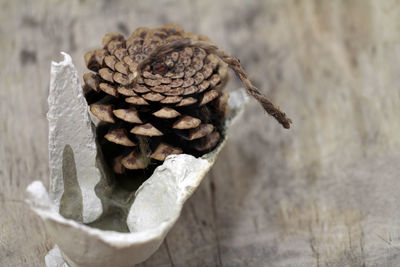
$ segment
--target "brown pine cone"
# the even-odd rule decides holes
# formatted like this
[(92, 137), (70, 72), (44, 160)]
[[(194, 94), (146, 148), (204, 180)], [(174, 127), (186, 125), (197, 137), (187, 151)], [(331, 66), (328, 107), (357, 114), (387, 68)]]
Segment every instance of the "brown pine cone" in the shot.
[(219, 142), (223, 133), (223, 124), (227, 109), (228, 95), (223, 90), (228, 78), (227, 67), (231, 67), (243, 81), (250, 95), (260, 101), (264, 108), (288, 129), (290, 120), (252, 86), (239, 62), (214, 46), (207, 37), (184, 32), (179, 26), (170, 24), (156, 29), (142, 27), (135, 30), (127, 40), (119, 33), (110, 33), (105, 35), (102, 42), (103, 48), (88, 52), (85, 56), (86, 65), (92, 72), (83, 75), (85, 94), (91, 113), (101, 121), (98, 127), (98, 140), (106, 161), (116, 174), (122, 174), (130, 170), (143, 170), (151, 173), (154, 168), (162, 163), (168, 155), (184, 153), (199, 156), (213, 149)]

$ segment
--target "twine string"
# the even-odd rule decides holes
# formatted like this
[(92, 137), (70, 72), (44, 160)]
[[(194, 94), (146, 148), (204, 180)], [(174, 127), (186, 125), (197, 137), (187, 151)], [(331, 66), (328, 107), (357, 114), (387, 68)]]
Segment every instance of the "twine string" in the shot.
[(208, 42), (202, 41), (198, 41), (187, 38), (179, 40), (161, 45), (157, 47), (142, 61), (138, 65), (135, 77), (139, 77), (144, 66), (150, 63), (154, 60), (162, 56), (181, 48), (190, 47), (196, 47), (204, 49), (209, 54), (213, 54), (226, 63), (236, 74), (242, 82), (246, 89), (247, 93), (258, 101), (266, 112), (277, 120), (284, 128), (289, 129), (292, 122), (290, 118), (276, 106), (252, 84), (238, 59), (232, 57), (216, 46)]

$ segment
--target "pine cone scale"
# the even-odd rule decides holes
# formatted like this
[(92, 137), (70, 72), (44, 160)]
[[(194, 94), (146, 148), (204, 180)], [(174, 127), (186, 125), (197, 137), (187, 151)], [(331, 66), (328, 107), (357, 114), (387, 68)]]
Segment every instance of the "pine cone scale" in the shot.
[(115, 130), (111, 130), (103, 137), (109, 141), (119, 145), (130, 147), (136, 146), (136, 143), (135, 143), (129, 139), (125, 130), (126, 129), (113, 129)]
[(118, 118), (126, 122), (133, 123), (143, 123), (138, 114), (137, 110), (133, 108), (129, 108), (131, 109), (123, 109), (113, 110), (113, 114)]
[(193, 97), (187, 97), (185, 98), (184, 98), (176, 105), (177, 107), (188, 106), (196, 103), (197, 101), (197, 99)]

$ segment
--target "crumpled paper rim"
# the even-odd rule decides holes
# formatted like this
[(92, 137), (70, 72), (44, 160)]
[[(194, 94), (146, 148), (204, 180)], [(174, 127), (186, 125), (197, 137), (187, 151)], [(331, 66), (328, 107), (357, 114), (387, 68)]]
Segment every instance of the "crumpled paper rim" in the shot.
[[(140, 255), (135, 255), (130, 264), (135, 264), (145, 260), (157, 250), (162, 241), (179, 217), (184, 203), (193, 193), (214, 163), (218, 154), (226, 142), (226, 137), (215, 150), (199, 158), (184, 154), (178, 155), (170, 155), (161, 166), (157, 167), (154, 173), (149, 179), (144, 182), (136, 192), (136, 198), (131, 207), (128, 217), (132, 214), (134, 220), (140, 218), (141, 214), (134, 213), (136, 206), (145, 204), (139, 202), (141, 196), (148, 196), (147, 202), (157, 194), (163, 194), (162, 190), (158, 192), (150, 190), (146, 190), (152, 185), (157, 185), (162, 179), (157, 180), (156, 174), (176, 161), (180, 163), (188, 161), (192, 161), (190, 166), (198, 166), (194, 171), (196, 175), (189, 175), (190, 179), (178, 179), (175, 181), (176, 185), (176, 200), (175, 204), (167, 218), (161, 221), (154, 227), (147, 229), (140, 229), (136, 231), (134, 222), (129, 228), (136, 232), (123, 233), (107, 230), (102, 230), (90, 227), (70, 219), (67, 219), (60, 215), (58, 207), (52, 202), (46, 189), (41, 181), (36, 181), (30, 184), (27, 189), (28, 196), (27, 201), (34, 212), (44, 221), (46, 229), (53, 240), (61, 249), (62, 253), (68, 262), (74, 263), (74, 259), (69, 260), (63, 249), (62, 243), (70, 241), (66, 240), (58, 240), (60, 236), (59, 231), (70, 232), (74, 234), (78, 233), (86, 240), (88, 245), (92, 245), (99, 241), (111, 249), (135, 247), (137, 249), (141, 249)], [(244, 90), (242, 89), (231, 93), (228, 102), (231, 110), (229, 118), (226, 121), (226, 130), (234, 122), (243, 111), (244, 107), (247, 102), (248, 98)], [(70, 56), (64, 53), (65, 58)], [(94, 237), (97, 241), (90, 239)]]

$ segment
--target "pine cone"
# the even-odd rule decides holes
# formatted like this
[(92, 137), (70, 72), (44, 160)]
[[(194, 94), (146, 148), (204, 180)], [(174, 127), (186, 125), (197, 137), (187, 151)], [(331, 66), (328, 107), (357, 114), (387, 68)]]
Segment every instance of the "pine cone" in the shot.
[(259, 101), (268, 112), (288, 128), (291, 121), (252, 86), (239, 62), (214, 46), (207, 37), (184, 32), (179, 26), (170, 24), (153, 30), (145, 27), (137, 28), (127, 40), (119, 33), (110, 33), (105, 35), (102, 42), (103, 48), (88, 52), (85, 56), (86, 65), (92, 72), (84, 74), (83, 78), (85, 83), (84, 90), (92, 114), (102, 122), (97, 126), (98, 138), (105, 160), (116, 174), (121, 174), (135, 170), (142, 170), (151, 174), (155, 167), (161, 164), (168, 155), (184, 153), (200, 156), (216, 147), (224, 133), (222, 128), (227, 109), (228, 95), (223, 90), (228, 78), (227, 67), (231, 67), (244, 83), (249, 93)]
[(139, 66), (157, 47), (188, 38), (194, 40), (209, 41), (206, 37), (185, 33), (178, 25), (165, 25), (164, 27), (152, 30), (145, 28), (139, 28), (126, 40), (118, 33), (107, 34), (103, 39), (103, 48), (88, 52), (85, 56), (86, 66), (94, 72), (84, 74), (85, 90), (91, 113), (103, 122), (99, 125), (98, 137), (105, 158), (115, 173), (121, 174), (128, 170), (147, 169), (150, 165), (155, 166), (161, 164), (168, 155), (184, 153), (199, 156), (213, 149), (218, 143), (223, 133), (222, 125), (227, 109), (227, 94), (222, 91), (227, 78), (227, 64), (200, 47), (178, 47), (167, 53), (153, 58), (138, 71)]

